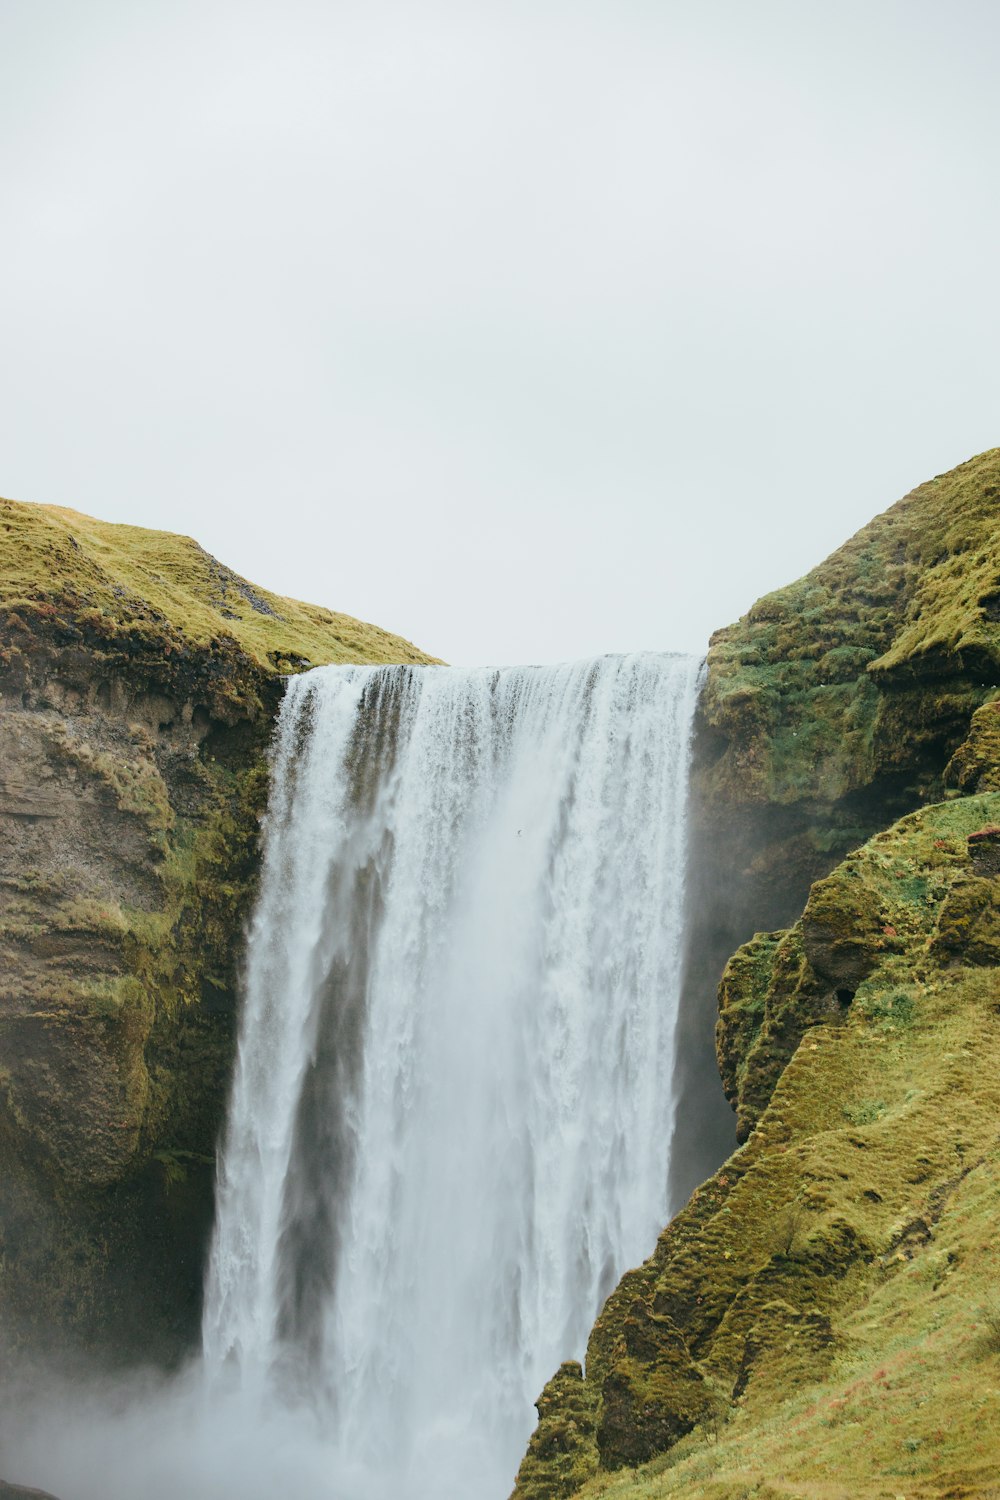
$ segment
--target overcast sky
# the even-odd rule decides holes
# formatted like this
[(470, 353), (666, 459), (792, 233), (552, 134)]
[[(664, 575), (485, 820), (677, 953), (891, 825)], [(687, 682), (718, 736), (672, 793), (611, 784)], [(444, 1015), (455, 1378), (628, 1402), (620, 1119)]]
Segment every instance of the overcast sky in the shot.
[(799, 575), (910, 487), (999, 441), (1000, 5), (959, 0), (489, 0), (274, 0), (0, 0), (0, 493), (188, 533), (255, 582), (376, 621), (456, 663), (550, 660), (631, 648), (702, 650), (711, 630), (740, 615), (759, 594)]

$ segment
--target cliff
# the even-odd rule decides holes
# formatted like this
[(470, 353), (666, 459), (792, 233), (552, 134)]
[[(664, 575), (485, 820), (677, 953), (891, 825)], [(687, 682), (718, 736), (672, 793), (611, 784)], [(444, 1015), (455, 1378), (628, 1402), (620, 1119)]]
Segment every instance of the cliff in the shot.
[(699, 720), (695, 780), (695, 936), (689, 1007), (730, 956), (719, 987), (718, 1066), (744, 1142), (665, 1229), (649, 1262), (626, 1275), (596, 1320), (584, 1369), (564, 1365), (539, 1399), (539, 1422), (514, 1490), (520, 1500), (599, 1495), (694, 1497), (1000, 1493), (997, 1291), (994, 1230), (1000, 1189), (1000, 692), (1000, 452), (993, 451), (914, 491), (803, 580), (761, 601), (737, 624), (713, 638)]
[[(878, 517), (806, 577), (758, 601), (741, 621), (713, 635), (696, 725), (689, 977), (682, 1018), (681, 1118), (701, 1149), (675, 1167), (674, 1201), (681, 1202), (732, 1146), (731, 1129), (718, 1091), (716, 1065), (701, 1018), (731, 953), (753, 933), (793, 924), (814, 881), (828, 874), (845, 854), (910, 810), (945, 796), (950, 759), (968, 736), (971, 716), (1000, 686), (1000, 450), (992, 450), (923, 485)], [(978, 774), (971, 760), (959, 787), (968, 791)], [(986, 740), (968, 756), (992, 753)]]
[(117, 1355), (171, 1360), (189, 1344), (197, 1329), (205, 1241), (211, 1225), (215, 1144), (224, 1107), (234, 1039), (234, 995), (243, 929), (253, 891), (258, 827), (266, 796), (266, 750), (284, 672), (326, 662), (429, 660), (409, 643), (345, 616), (275, 596), (237, 576), (186, 537), (103, 523), (64, 509), (0, 501), (0, 1073), (0, 1321), (6, 1341), (102, 1346)]

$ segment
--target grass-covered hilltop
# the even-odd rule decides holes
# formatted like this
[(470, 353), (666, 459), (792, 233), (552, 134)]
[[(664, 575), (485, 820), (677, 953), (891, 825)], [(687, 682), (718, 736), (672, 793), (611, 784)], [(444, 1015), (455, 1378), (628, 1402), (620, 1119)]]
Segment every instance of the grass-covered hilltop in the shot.
[(584, 1366), (564, 1364), (538, 1400), (540, 1419), (516, 1483), (517, 1500), (641, 1496), (713, 1500), (1000, 1496), (1000, 449), (916, 489), (802, 580), (768, 597), (712, 641), (695, 751), (695, 990), (729, 956), (719, 989), (718, 1066), (744, 1142), (665, 1229), (649, 1262), (625, 1276), (596, 1321)]
[(117, 1356), (171, 1359), (189, 1345), (197, 1327), (205, 1241), (211, 1220), (214, 1153), (232, 1060), (235, 974), (255, 876), (258, 824), (266, 796), (265, 752), (285, 673), (325, 662), (423, 662), (430, 660), (407, 642), (343, 615), (275, 596), (239, 577), (186, 537), (97, 521), (69, 510), (0, 500), (0, 1168), (0, 1324), (5, 1342), (100, 1345)]

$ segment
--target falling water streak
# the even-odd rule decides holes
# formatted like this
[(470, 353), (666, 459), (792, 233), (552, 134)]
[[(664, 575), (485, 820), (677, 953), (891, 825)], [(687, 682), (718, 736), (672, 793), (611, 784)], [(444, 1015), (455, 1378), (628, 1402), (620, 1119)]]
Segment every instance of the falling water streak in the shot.
[(410, 1495), (503, 1497), (534, 1421), (533, 1399), (559, 1360), (582, 1356), (589, 1326), (616, 1277), (647, 1254), (666, 1216), (667, 1147), (674, 1122), (670, 1089), (680, 977), (687, 765), (699, 663), (688, 658), (643, 654), (544, 669), (322, 668), (290, 681), (277, 730), (261, 892), (250, 936), (245, 1001), (206, 1296), (204, 1351), (209, 1372), (234, 1364), (244, 1389), (296, 1401), (307, 1395), (325, 1414), (336, 1472), (361, 1476), (374, 1496), (406, 1479)]

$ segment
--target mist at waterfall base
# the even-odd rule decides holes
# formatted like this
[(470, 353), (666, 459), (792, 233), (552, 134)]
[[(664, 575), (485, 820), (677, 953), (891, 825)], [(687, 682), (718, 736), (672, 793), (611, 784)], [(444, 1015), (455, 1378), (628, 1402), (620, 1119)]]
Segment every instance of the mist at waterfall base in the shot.
[(534, 1399), (562, 1360), (582, 1357), (594, 1315), (622, 1272), (648, 1255), (668, 1214), (667, 1183), (682, 945), (688, 747), (700, 667), (690, 658), (639, 653), (547, 669), (321, 668), (290, 681), (275, 737), (261, 887), (249, 939), (238, 1055), (220, 1171), (200, 1360), (175, 1379), (64, 1385), (3, 1419), (3, 1470), (69, 1500), (294, 1495), (356, 1500), (504, 1500), (535, 1422)]

